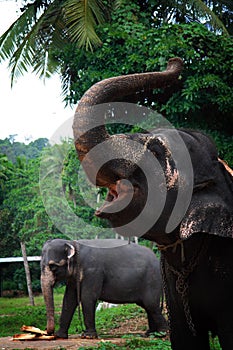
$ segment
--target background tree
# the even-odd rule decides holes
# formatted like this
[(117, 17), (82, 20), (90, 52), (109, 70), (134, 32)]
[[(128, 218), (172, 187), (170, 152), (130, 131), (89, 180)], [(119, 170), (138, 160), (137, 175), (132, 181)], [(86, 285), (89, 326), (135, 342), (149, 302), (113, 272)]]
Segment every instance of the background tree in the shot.
[(159, 0), (160, 1), (155, 0), (153, 1), (139, 1), (138, 3), (142, 12), (147, 13), (149, 18), (154, 22), (156, 26), (167, 23), (176, 23), (180, 24), (196, 22), (204, 24), (210, 31), (233, 34), (232, 26), (233, 22), (233, 5), (231, 1), (227, 0), (183, 0), (165, 0), (167, 1)]
[[(43, 204), (39, 191), (39, 159), (27, 161), (25, 158), (18, 158), (15, 164), (11, 163), (11, 171), (5, 184), (4, 192), (2, 200), (0, 204), (0, 257), (18, 256), (22, 256), (21, 247), (21, 242), (25, 242), (28, 255), (40, 255), (42, 244), (55, 230), (46, 213)], [(17, 289), (26, 289), (25, 271), (20, 263), (19, 266), (10, 266), (8, 271), (5, 270), (3, 276), (8, 285)], [(34, 280), (33, 287), (40, 288), (39, 278), (40, 268), (37, 263), (31, 276), (37, 277)], [(37, 237), (37, 245), (34, 239), (32, 244), (31, 239), (35, 234)]]
[(155, 29), (148, 26), (147, 18), (140, 8), (130, 4), (123, 10), (117, 10), (114, 14), (112, 23), (99, 27), (103, 41), (103, 45), (97, 49), (94, 54), (78, 50), (73, 45), (67, 45), (59, 56), (63, 69), (62, 73), (64, 82), (68, 83), (69, 88), (66, 92), (67, 103), (76, 103), (90, 86), (96, 82), (109, 77), (124, 74), (165, 69), (168, 58), (179, 55), (184, 60), (185, 68), (182, 74), (182, 79), (174, 88), (156, 90), (145, 100), (144, 96), (137, 95), (137, 100), (132, 100), (131, 96), (124, 100), (130, 102), (140, 102), (160, 111), (176, 126), (200, 129), (204, 130), (214, 138), (220, 151), (220, 156), (225, 158), (229, 163), (233, 165), (232, 144), (233, 114), (232, 106), (233, 90), (233, 76), (232, 63), (233, 41), (224, 35), (216, 34), (210, 31), (204, 26), (198, 23), (180, 24), (165, 24)]
[(25, 242), (21, 242), (21, 248), (24, 264), (25, 273), (26, 277), (27, 284), (28, 296), (29, 294), (30, 304), (33, 306), (35, 306), (33, 293), (32, 288), (32, 283), (30, 269), (27, 257), (26, 248)]
[[(0, 38), (0, 59), (10, 59), (10, 63), (12, 80), (32, 67), (34, 71), (42, 77), (47, 77), (54, 73), (60, 66), (60, 62), (53, 59), (53, 52), (55, 49), (62, 51), (64, 44), (72, 43), (80, 49), (92, 50), (103, 43), (102, 36), (98, 30), (98, 26), (104, 23), (111, 23), (113, 19), (111, 15), (114, 9), (127, 10), (129, 5), (128, 1), (122, 0), (114, 1), (104, 0), (90, 0), (86, 1), (82, 0), (42, 0), (30, 1), (24, 0), (21, 10), (22, 14)], [(169, 0), (163, 1), (164, 0), (134, 1), (130, 2), (131, 8), (139, 8), (150, 28), (155, 28), (160, 26), (165, 23), (188, 23), (197, 21), (201, 21), (211, 30), (227, 34), (232, 33), (233, 13), (233, 6), (231, 1), (227, 0), (188, 0), (184, 1), (178, 0), (173, 1)]]
[(100, 44), (101, 40), (97, 34), (95, 28), (97, 25), (107, 21), (112, 8), (114, 7), (115, 1), (90, 0), (86, 1), (82, 0), (77, 1), (73, 0), (41, 0), (29, 1), (25, 0), (21, 9), (21, 15), (0, 38), (0, 59), (10, 59), (12, 81), (20, 75), (24, 73), (31, 67), (41, 77), (48, 77), (55, 72), (59, 65), (53, 59), (52, 53), (54, 49), (62, 50), (64, 43), (73, 42), (77, 43), (77, 46), (89, 50)]
[(4, 139), (5, 140), (0, 140), (0, 153), (5, 154), (9, 160), (10, 161), (14, 163), (16, 163), (18, 157), (25, 157), (26, 160), (35, 158), (39, 156), (43, 148), (47, 146), (48, 144), (48, 139), (46, 138), (40, 138), (34, 141), (32, 141), (26, 144), (22, 142), (16, 142), (14, 137), (18, 135), (10, 135), (10, 136)]
[[(77, 178), (82, 175), (79, 171), (80, 165), (76, 157), (76, 152), (72, 141), (64, 141), (59, 145), (49, 146), (43, 149), (37, 157), (28, 160), (24, 157), (18, 157), (14, 163), (8, 161), (6, 155), (1, 155), (0, 160), (1, 170), (0, 175), (4, 181), (4, 191), (1, 192), (0, 213), (0, 257), (18, 256), (22, 256), (22, 243), (24, 244), (23, 249), (27, 251), (27, 255), (40, 255), (42, 247), (46, 240), (53, 238), (77, 239), (88, 238), (95, 238), (97, 233), (95, 226), (99, 227), (102, 222), (94, 217), (94, 211), (96, 207), (97, 190), (87, 185), (84, 180)], [(3, 273), (4, 289), (19, 289), (27, 292), (27, 286), (25, 276), (25, 271), (21, 263), (10, 265)], [(57, 215), (57, 220), (55, 224), (52, 221), (46, 211), (49, 205), (52, 206), (52, 210), (59, 211), (61, 203), (61, 197), (65, 199), (73, 212), (80, 218), (78, 226), (74, 224), (72, 220), (65, 220), (61, 215)], [(40, 267), (38, 263), (30, 263), (31, 269), (31, 278), (33, 291), (40, 291)], [(44, 202), (47, 198), (40, 188), (42, 179), (38, 179), (42, 164), (42, 160), (46, 166), (46, 186), (41, 188), (49, 193), (53, 192), (53, 198), (50, 197), (45, 210)], [(93, 231), (87, 230), (86, 223), (90, 224), (93, 223)], [(57, 185), (56, 177), (61, 177), (61, 187)], [(59, 230), (63, 224), (63, 219), (66, 225), (65, 230)], [(12, 141), (11, 146), (17, 154), (16, 146)], [(63, 234), (66, 231), (71, 233), (68, 235)], [(79, 188), (80, 180), (83, 185)], [(40, 144), (40, 139), (38, 141), (34, 144)], [(88, 205), (92, 200), (92, 206)]]

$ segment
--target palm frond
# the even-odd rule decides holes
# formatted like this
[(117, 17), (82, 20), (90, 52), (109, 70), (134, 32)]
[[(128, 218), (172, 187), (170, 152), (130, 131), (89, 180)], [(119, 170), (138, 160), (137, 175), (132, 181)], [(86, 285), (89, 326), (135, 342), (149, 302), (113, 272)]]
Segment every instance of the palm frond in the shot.
[(12, 55), (20, 42), (21, 42), (23, 38), (30, 30), (31, 26), (33, 26), (34, 20), (34, 11), (32, 7), (30, 7), (27, 11), (20, 16), (9, 28), (0, 38), (0, 57), (2, 60), (9, 59)]
[(28, 67), (33, 67), (33, 70), (41, 77), (48, 77), (56, 71), (55, 62), (50, 59), (51, 55), (48, 54), (52, 47), (59, 44), (60, 48), (65, 39), (60, 37), (64, 26), (59, 19), (61, 15), (61, 8), (55, 4), (50, 6), (42, 13), (41, 13), (39, 18), (35, 18), (35, 10), (33, 6), (29, 6), (21, 16), (8, 30), (1, 38), (0, 44), (2, 59), (10, 58), (9, 66), (11, 69), (11, 83), (21, 75), (28, 71)]
[(229, 35), (229, 34), (226, 28), (223, 23), (217, 15), (201, 0), (194, 0), (189, 3), (192, 4), (201, 16), (202, 14), (203, 18), (206, 18), (208, 16), (210, 23), (210, 24), (214, 29), (215, 30), (219, 30), (226, 34), (228, 37)]
[(73, 0), (68, 0), (64, 5), (64, 14), (66, 21), (68, 30), (68, 34), (72, 42), (77, 42), (79, 47), (85, 47), (87, 50), (90, 49), (92, 50), (94, 46), (101, 44), (101, 41), (95, 31), (96, 25), (104, 23), (105, 19), (104, 8), (106, 8), (101, 0), (79, 0), (81, 1)]
[(58, 64), (53, 58), (54, 50), (63, 50), (64, 45), (67, 41), (67, 37), (65, 33), (65, 24), (62, 18), (61, 12), (63, 8), (55, 3), (48, 8), (40, 18), (37, 24), (38, 28), (37, 39), (36, 46), (37, 44), (36, 53), (34, 60), (33, 67), (33, 71), (37, 74), (42, 78), (50, 77), (53, 73), (57, 72)]
[(54, 73), (58, 67), (59, 63), (53, 59), (54, 55), (54, 50), (62, 50), (65, 42), (76, 42), (79, 47), (92, 50), (94, 46), (98, 45), (102, 42), (95, 31), (96, 25), (103, 23), (109, 14), (111, 6), (113, 5), (111, 1), (95, 0), (53, 0), (47, 1), (41, 0), (37, 0), (26, 4), (21, 15), (0, 38), (0, 60), (10, 60), (9, 66), (11, 69), (11, 82), (13, 83), (14, 79), (28, 71), (29, 67), (33, 69), (40, 77), (47, 77)]

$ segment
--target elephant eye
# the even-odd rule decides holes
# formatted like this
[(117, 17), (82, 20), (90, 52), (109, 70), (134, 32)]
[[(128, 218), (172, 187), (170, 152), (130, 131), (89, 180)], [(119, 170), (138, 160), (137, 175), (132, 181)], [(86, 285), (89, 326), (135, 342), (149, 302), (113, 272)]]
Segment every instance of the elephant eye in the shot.
[(49, 267), (51, 271), (55, 271), (57, 269), (57, 265), (52, 263), (48, 265), (50, 266)]

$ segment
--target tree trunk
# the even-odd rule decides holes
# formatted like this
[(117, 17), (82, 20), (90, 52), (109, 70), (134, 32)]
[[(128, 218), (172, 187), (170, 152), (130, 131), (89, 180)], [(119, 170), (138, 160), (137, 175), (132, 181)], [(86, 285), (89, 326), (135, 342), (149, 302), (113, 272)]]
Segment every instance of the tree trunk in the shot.
[(30, 301), (30, 304), (33, 306), (35, 306), (33, 294), (32, 290), (32, 286), (31, 279), (30, 270), (27, 258), (25, 242), (21, 242), (21, 249), (24, 261), (24, 265), (26, 277), (28, 293)]

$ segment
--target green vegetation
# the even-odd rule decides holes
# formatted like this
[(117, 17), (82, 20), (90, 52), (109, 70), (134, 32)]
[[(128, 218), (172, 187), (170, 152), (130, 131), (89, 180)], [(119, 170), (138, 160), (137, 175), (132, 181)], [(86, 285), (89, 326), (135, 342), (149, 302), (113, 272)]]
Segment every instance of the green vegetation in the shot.
[(151, 339), (147, 340), (134, 337), (131, 339), (126, 339), (125, 344), (123, 345), (117, 345), (113, 344), (110, 342), (104, 342), (101, 344), (97, 346), (85, 347), (80, 347), (79, 350), (95, 350), (93, 349), (106, 350), (118, 349), (127, 350), (131, 349), (138, 350), (144, 349), (165, 350), (170, 350), (171, 348), (169, 341), (161, 339), (157, 339), (155, 340)]
[[(13, 334), (20, 333), (20, 327), (23, 325), (35, 325), (39, 326), (43, 329), (46, 325), (46, 312), (44, 304), (43, 297), (41, 296), (35, 298), (36, 302), (36, 306), (34, 307), (30, 306), (28, 297), (10, 298), (4, 297), (0, 298), (0, 307), (1, 311), (0, 318), (0, 337), (8, 336), (12, 336)], [(56, 304), (61, 300), (62, 294), (55, 296)]]
[[(94, 83), (102, 79), (117, 75), (165, 69), (169, 57), (180, 56), (184, 61), (184, 70), (179, 84), (171, 89), (158, 89), (146, 96), (140, 95), (136, 98), (143, 104), (149, 106), (166, 116), (175, 126), (179, 126), (198, 129), (218, 131), (232, 138), (231, 130), (233, 117), (231, 104), (233, 91), (232, 86), (233, 76), (230, 67), (232, 63), (233, 41), (225, 36), (219, 36), (207, 30), (203, 25), (195, 23), (189, 24), (165, 24), (155, 29), (148, 25), (143, 14), (138, 14), (139, 8), (128, 4), (127, 11), (123, 10), (115, 13), (113, 23), (100, 27), (99, 30), (103, 32), (103, 38), (104, 44), (96, 50), (94, 55), (89, 52), (83, 52), (69, 45), (65, 46), (63, 51), (58, 53), (59, 57), (62, 61), (64, 66), (63, 81), (69, 80), (70, 84), (67, 93), (66, 101), (72, 104), (77, 102), (88, 88)], [(137, 102), (130, 96), (123, 101)], [(72, 75), (68, 77), (66, 73), (72, 71)]]
[[(135, 350), (139, 350), (143, 349), (146, 350), (150, 349), (159, 350), (170, 350), (171, 348), (169, 341), (161, 339), (142, 339), (135, 337), (131, 338), (133, 339), (127, 339), (125, 342), (124, 346), (120, 345), (120, 346), (113, 344), (110, 342), (105, 342), (97, 346), (86, 347), (82, 347), (78, 349), (81, 350), (92, 350), (96, 349), (101, 350), (110, 350), (115, 349), (128, 350), (132, 349)], [(211, 350), (221, 350), (221, 349), (217, 340), (213, 340), (211, 346)]]
[[(46, 329), (46, 312), (44, 300), (42, 295), (40, 295), (35, 297), (35, 307), (29, 305), (28, 297), (10, 298), (4, 297), (0, 298), (0, 337), (9, 336), (20, 332), (20, 326), (25, 325), (36, 326), (42, 329)], [(55, 312), (56, 324), (58, 325), (59, 314), (61, 310), (64, 291), (64, 288), (56, 288), (54, 293), (55, 305)], [(75, 327), (71, 328), (73, 333), (75, 333)]]
[[(19, 332), (21, 326), (25, 324), (38, 327), (45, 330), (46, 324), (46, 311), (44, 301), (42, 295), (40, 295), (35, 297), (35, 307), (29, 306), (29, 301), (27, 297), (11, 298), (4, 297), (0, 298), (0, 308), (1, 312), (0, 317), (0, 337), (12, 335)], [(143, 309), (133, 304), (134, 305), (122, 305), (116, 308), (106, 309), (98, 311), (98, 316), (96, 320), (96, 325), (99, 335), (104, 337), (111, 330), (118, 327), (122, 322), (126, 322), (131, 319), (137, 317), (145, 317), (145, 313)], [(54, 289), (55, 317), (55, 322), (58, 328), (59, 317), (61, 311), (64, 292), (64, 287), (58, 287)], [(82, 317), (80, 321), (77, 311), (74, 316), (69, 330), (69, 334), (81, 333), (84, 327)], [(147, 328), (142, 328), (141, 333), (145, 332)]]
[[(7, 156), (1, 154), (0, 161), (0, 184), (1, 188), (0, 197), (0, 257), (18, 256), (22, 256), (20, 245), (21, 241), (26, 242), (27, 254), (32, 256), (41, 254), (42, 247), (46, 240), (53, 238), (94, 238), (96, 234), (95, 231), (95, 226), (106, 224), (94, 217), (94, 208), (96, 204), (97, 190), (88, 188), (80, 190), (78, 183), (78, 176), (79, 164), (74, 147), (73, 142), (64, 142), (60, 145), (56, 145), (52, 147), (48, 146), (42, 151), (38, 149), (39, 155), (35, 158), (17, 157), (17, 147), (18, 143), (15, 145), (14, 141), (8, 143), (5, 139), (3, 144), (8, 146), (8, 153), (17, 160), (14, 162), (10, 161)], [(11, 264), (3, 269), (3, 290), (10, 290), (14, 291), (19, 290), (26, 292), (27, 288), (23, 264)], [(55, 224), (45, 211), (59, 207), (62, 195), (76, 215), (83, 218), (82, 225), (75, 226), (72, 220), (67, 220), (64, 227), (64, 219), (57, 214)], [(30, 263), (31, 269), (33, 291), (40, 291), (40, 265), (37, 263)], [(40, 179), (41, 160), (42, 156), (46, 167), (46, 186), (40, 187), (42, 183)], [(85, 196), (89, 196), (93, 203), (92, 207), (87, 204), (82, 192), (85, 190)], [(92, 232), (86, 228), (86, 222), (93, 223), (93, 228)], [(57, 184), (56, 180), (60, 175), (60, 170), (62, 173), (62, 185)], [(24, 145), (24, 150), (31, 150), (31, 145)], [(44, 204), (45, 199), (49, 201), (46, 204), (46, 210)], [(69, 236), (60, 231), (71, 233)], [(53, 197), (49, 196), (52, 191)], [(23, 149), (21, 142), (20, 149)]]
[(23, 158), (26, 160), (32, 159), (40, 156), (41, 151), (48, 145), (48, 139), (46, 138), (40, 138), (34, 141), (32, 141), (26, 144), (25, 143), (16, 141), (16, 136), (18, 135), (9, 135), (9, 137), (4, 139), (5, 140), (0, 140), (0, 154), (4, 154), (7, 156), (8, 160), (12, 162), (13, 163), (17, 163), (19, 160), (19, 158)]
[[(218, 34), (233, 35), (233, 8), (232, 1), (226, 0), (206, 0), (166, 1), (162, 0), (136, 1), (117, 0), (113, 1), (105, 0), (74, 1), (70, 0), (50, 1), (36, 0), (32, 1), (24, 0), (21, 4), (21, 15), (0, 38), (0, 59), (9, 59), (11, 69), (12, 81), (31, 67), (42, 77), (50, 76), (62, 66), (60, 59), (54, 59), (54, 51), (64, 51), (64, 43), (76, 48), (80, 51), (87, 51), (94, 52), (95, 48), (106, 44), (104, 33), (98, 29), (104, 24), (114, 24), (115, 19), (114, 12), (126, 13), (127, 19), (136, 23), (140, 14), (144, 22), (153, 29), (161, 26), (165, 23), (189, 24), (193, 22), (200, 22), (210, 30)], [(133, 39), (134, 34), (133, 30), (129, 32)], [(68, 75), (72, 76), (72, 71), (67, 70)], [(114, 27), (116, 31), (120, 32), (121, 28)], [(137, 57), (137, 51), (133, 54)]]

